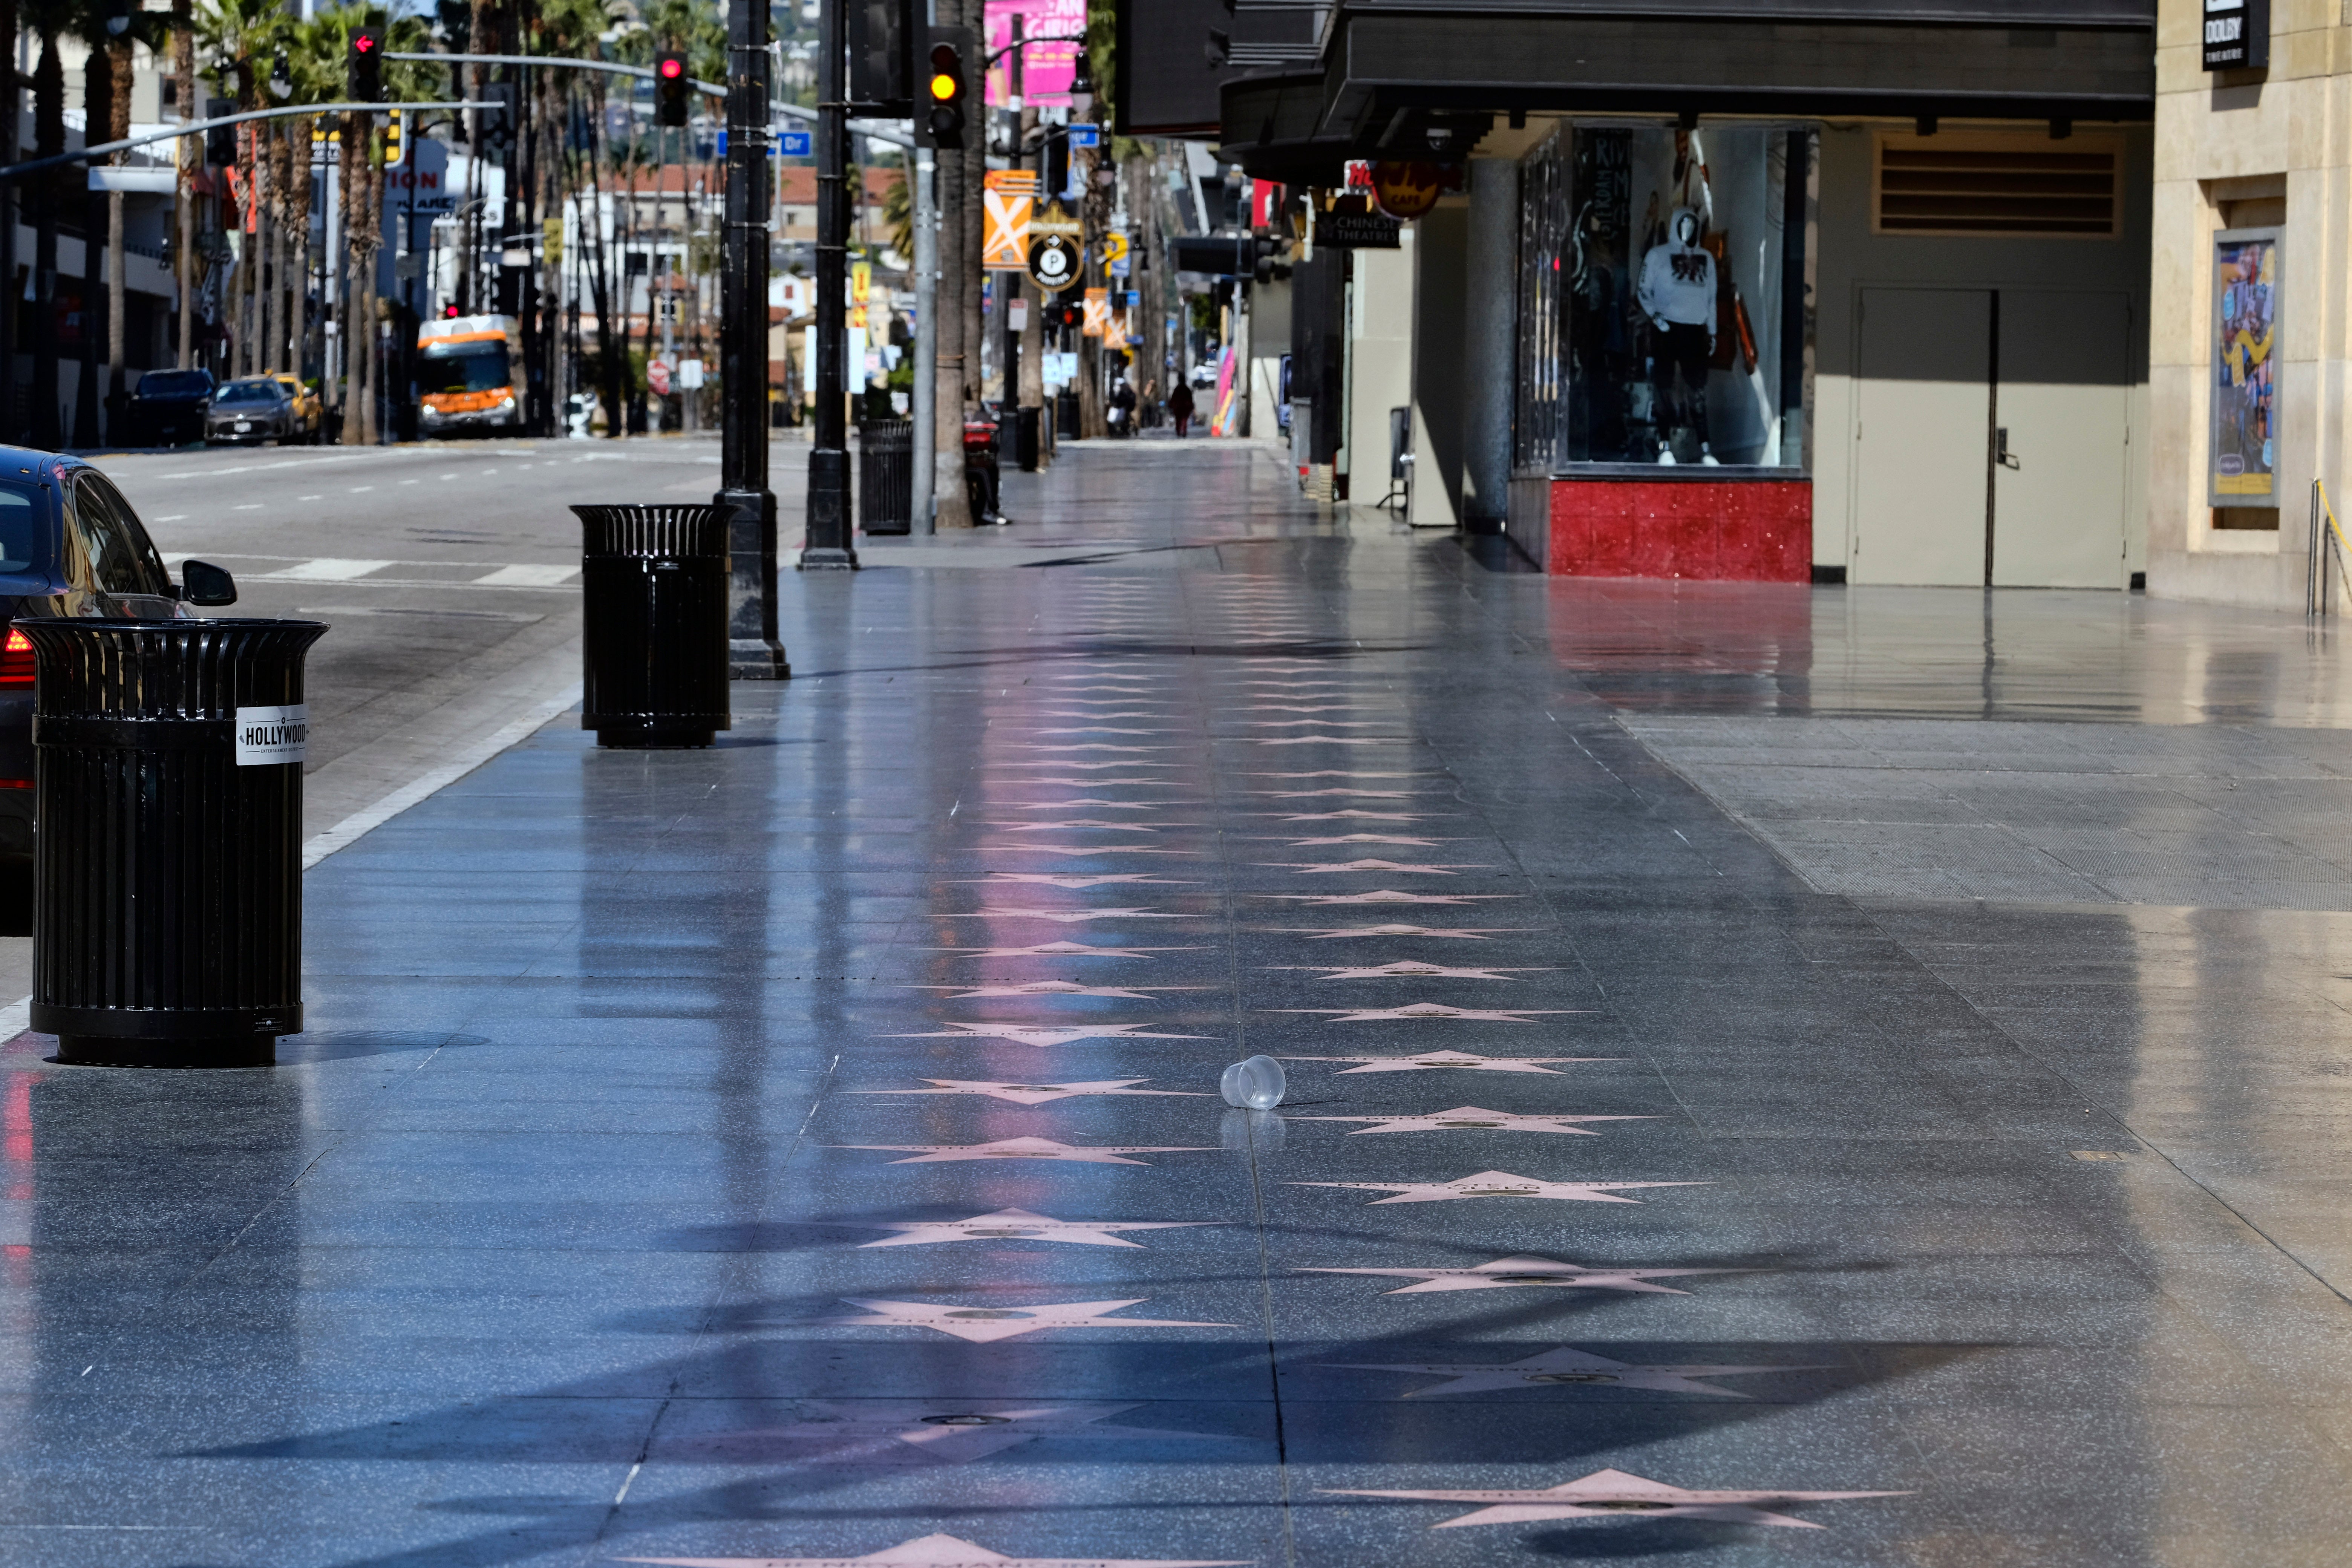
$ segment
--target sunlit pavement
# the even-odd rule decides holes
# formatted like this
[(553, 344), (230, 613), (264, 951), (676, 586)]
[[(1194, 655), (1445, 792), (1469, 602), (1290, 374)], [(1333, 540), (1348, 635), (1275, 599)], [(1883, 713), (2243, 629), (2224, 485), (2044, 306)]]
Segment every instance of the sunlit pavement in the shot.
[[(2333, 1564), (2352, 1535), (2347, 1226), (2352, 767), (2339, 648), (2295, 619), (2108, 595), (1737, 587), (1549, 581), (1449, 538), (1302, 503), (1273, 447), (1151, 442), (1067, 450), (1049, 477), (1008, 479), (1013, 530), (866, 543), (866, 572), (786, 576), (789, 685), (738, 684), (736, 727), (706, 752), (603, 753), (566, 719), (322, 863), (308, 879), (310, 1029), (268, 1070), (204, 1074), (56, 1068), (28, 1034), (2, 1057), (0, 1559), (14, 1564), (1181, 1563), (1600, 1563)], [(1215, 1098), (1220, 1069), (1258, 1052), (1284, 1060), (1288, 1101), (1255, 1117)]]

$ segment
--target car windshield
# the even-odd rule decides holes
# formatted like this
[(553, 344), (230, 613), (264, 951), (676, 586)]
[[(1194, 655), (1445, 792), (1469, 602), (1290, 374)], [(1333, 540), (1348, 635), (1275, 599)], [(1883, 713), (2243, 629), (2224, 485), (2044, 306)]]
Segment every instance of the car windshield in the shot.
[(418, 371), (419, 389), (427, 394), (477, 393), (502, 389), (512, 384), (508, 353), (504, 342), (478, 342), (454, 345), (434, 345), (425, 348)]
[(214, 397), (215, 405), (276, 404), (283, 394), (274, 382), (236, 382), (224, 386)]
[(46, 495), (40, 487), (0, 480), (0, 574), (29, 571), (35, 559), (35, 545), (40, 521), (45, 516)]
[(142, 376), (134, 390), (136, 395), (142, 398), (202, 396), (212, 389), (211, 377), (203, 371), (153, 371)]

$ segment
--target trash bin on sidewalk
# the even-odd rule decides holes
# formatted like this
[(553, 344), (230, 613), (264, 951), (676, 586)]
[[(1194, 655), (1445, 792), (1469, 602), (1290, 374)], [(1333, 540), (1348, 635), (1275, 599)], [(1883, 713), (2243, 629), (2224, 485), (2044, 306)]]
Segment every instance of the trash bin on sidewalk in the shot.
[(1015, 412), (1015, 460), (1020, 472), (1034, 472), (1038, 470), (1040, 433), (1042, 408), (1033, 405), (1019, 407)]
[(859, 479), (858, 514), (862, 530), (868, 534), (904, 535), (911, 533), (913, 489), (913, 425), (908, 419), (867, 420), (859, 426)]
[(34, 646), (37, 794), (32, 1028), (58, 1036), (62, 1062), (121, 1067), (246, 1067), (273, 1063), (277, 1037), (301, 1031), (300, 960), (303, 766), (308, 723), (303, 688), (306, 651), (328, 629), (322, 623), (261, 619), (124, 620), (32, 618), (14, 622)]
[(730, 728), (729, 561), (725, 517), (716, 507), (698, 504), (573, 505), (583, 525), (584, 682), (583, 728), (595, 731), (602, 746), (632, 749), (704, 747), (713, 743), (717, 731)]

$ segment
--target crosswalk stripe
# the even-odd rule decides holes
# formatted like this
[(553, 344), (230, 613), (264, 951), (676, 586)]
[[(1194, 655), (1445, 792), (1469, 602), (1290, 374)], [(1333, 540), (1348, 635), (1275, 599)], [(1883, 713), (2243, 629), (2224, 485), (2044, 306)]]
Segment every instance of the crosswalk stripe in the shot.
[(474, 586), (560, 586), (578, 574), (580, 567), (562, 564), (509, 564), (471, 581)]
[(392, 561), (327, 558), (304, 561), (286, 568), (254, 574), (256, 580), (313, 582), (350, 582), (395, 563)]

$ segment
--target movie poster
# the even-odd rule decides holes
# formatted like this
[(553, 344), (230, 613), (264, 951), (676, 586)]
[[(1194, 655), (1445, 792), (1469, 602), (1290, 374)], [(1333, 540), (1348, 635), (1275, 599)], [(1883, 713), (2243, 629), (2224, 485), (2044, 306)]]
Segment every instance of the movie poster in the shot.
[(2275, 440), (2277, 426), (2276, 378), (2280, 292), (2280, 230), (2228, 230), (2216, 237), (2213, 289), (2213, 353), (2208, 503), (2217, 507), (2276, 507)]

